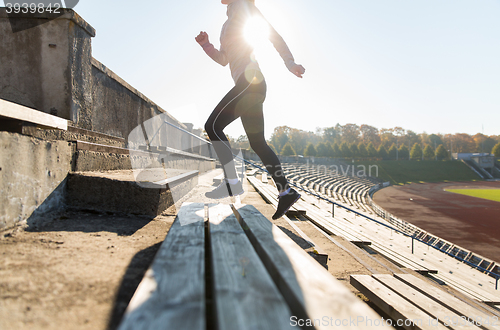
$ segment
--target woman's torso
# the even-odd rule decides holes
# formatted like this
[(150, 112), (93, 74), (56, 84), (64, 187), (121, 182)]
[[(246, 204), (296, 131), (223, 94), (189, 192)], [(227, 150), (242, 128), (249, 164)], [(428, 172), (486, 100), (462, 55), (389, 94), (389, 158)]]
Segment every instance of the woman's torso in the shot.
[(223, 25), (220, 38), (221, 47), (224, 51), (227, 57), (233, 79), (236, 82), (241, 75), (248, 70), (256, 70), (261, 71), (255, 59), (253, 52), (253, 47), (245, 40), (244, 31), (245, 25), (248, 19), (252, 14), (252, 5), (245, 0), (238, 0), (228, 5), (228, 19)]

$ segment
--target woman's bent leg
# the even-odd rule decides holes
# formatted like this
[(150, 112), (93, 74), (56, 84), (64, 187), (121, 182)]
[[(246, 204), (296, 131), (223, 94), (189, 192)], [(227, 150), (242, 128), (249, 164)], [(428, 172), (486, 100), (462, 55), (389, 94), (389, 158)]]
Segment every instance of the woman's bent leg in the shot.
[(220, 161), (222, 165), (225, 176), (228, 179), (237, 179), (237, 176), (232, 152), (230, 144), (226, 136), (223, 131), (223, 129), (237, 118), (236, 112), (235, 110), (238, 98), (242, 88), (236, 85), (221, 101), (214, 110), (205, 124), (205, 129), (210, 139)]

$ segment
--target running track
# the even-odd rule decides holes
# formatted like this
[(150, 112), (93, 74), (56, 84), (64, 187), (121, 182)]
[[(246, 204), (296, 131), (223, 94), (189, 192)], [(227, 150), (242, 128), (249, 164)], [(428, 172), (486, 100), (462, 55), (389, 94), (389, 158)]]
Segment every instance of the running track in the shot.
[(374, 201), (380, 206), (397, 217), (415, 225), (428, 232), (492, 260), (500, 262), (500, 203), (483, 199), (448, 192), (443, 190), (447, 188), (462, 189), (478, 188), (483, 189), (500, 189), (500, 182), (486, 182), (479, 182), (429, 183), (387, 187), (374, 194)]

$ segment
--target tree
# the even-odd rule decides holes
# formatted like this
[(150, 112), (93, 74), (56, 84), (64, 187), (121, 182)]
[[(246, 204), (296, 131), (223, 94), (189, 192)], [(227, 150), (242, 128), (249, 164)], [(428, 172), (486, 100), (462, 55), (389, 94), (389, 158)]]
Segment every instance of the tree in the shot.
[(426, 146), (423, 151), (423, 153), (424, 159), (429, 160), (433, 159), (435, 155), (435, 153), (433, 149), (430, 145), (426, 145)]
[(339, 140), (341, 135), (341, 131), (336, 127), (328, 127), (323, 130), (323, 138), (325, 142), (328, 142), (333, 143)]
[(325, 143), (326, 147), (326, 157), (332, 158), (335, 157), (334, 153), (334, 149), (333, 149), (331, 144), (329, 143)]
[(435, 134), (432, 134), (428, 136), (428, 139), (431, 145), (431, 146), (436, 147), (443, 143), (443, 142), (440, 136)]
[(422, 153), (423, 155), (422, 149), (419, 143), (415, 143), (412, 148), (410, 152), (410, 156), (412, 160), (418, 160), (422, 159)]
[(387, 148), (389, 148), (392, 144), (396, 142), (396, 137), (393, 133), (394, 130), (392, 129), (387, 129), (384, 128), (380, 129), (380, 136), (381, 142), (387, 150)]
[(382, 145), (383, 145), (386, 150), (387, 150), (391, 147), (394, 142), (392, 142), (388, 139), (384, 139), (379, 146)]
[(378, 154), (377, 151), (374, 146), (372, 142), (371, 141), (368, 145), (367, 150), (368, 156), (371, 157), (377, 157)]
[(401, 160), (408, 160), (409, 158), (409, 151), (408, 147), (404, 144), (400, 146), (398, 150), (398, 159)]
[(484, 135), (480, 133), (478, 133), (472, 137), (474, 140), (476, 144), (476, 151), (480, 152), (489, 153), (490, 153), (497, 142), (497, 141), (490, 137)]
[(244, 149), (250, 149), (250, 146), (248, 138), (246, 135), (243, 135), (239, 136), (235, 144), (233, 145), (232, 143), (231, 145), (237, 148)]
[(312, 133), (297, 129), (291, 129), (289, 135), (289, 141), (294, 150), (299, 154), (303, 154), (305, 149), (306, 148), (308, 143), (314, 143), (311, 138), (311, 134)]
[(336, 143), (334, 143), (332, 147), (333, 151), (333, 157), (341, 157), (341, 151), (339, 145)]
[(349, 148), (351, 153), (351, 157), (358, 157), (359, 155), (359, 151), (358, 147), (356, 143), (351, 143), (353, 144), (350, 144)]
[(320, 157), (328, 157), (327, 144), (328, 143), (320, 142), (316, 147), (317, 156)]
[(393, 143), (391, 147), (390, 147), (388, 152), (389, 158), (389, 159), (394, 160), (396, 160), (396, 158), (398, 155), (398, 150), (395, 143)]
[(287, 126), (280, 126), (275, 128), (270, 140), (277, 150), (282, 150), (284, 146), (289, 140), (289, 135), (291, 128)]
[(378, 145), (380, 141), (380, 137), (378, 131), (378, 129), (372, 126), (368, 125), (361, 125), (360, 127), (360, 131), (362, 139), (365, 144), (369, 144), (371, 142)]
[(441, 143), (436, 149), (435, 154), (436, 158), (439, 160), (443, 160), (448, 158), (448, 153), (447, 151)]
[(419, 136), (414, 132), (410, 130), (409, 129), (406, 133), (405, 138), (405, 142), (408, 146), (412, 146), (416, 143), (421, 143), (421, 140)]
[(493, 147), (492, 152), (495, 156), (496, 158), (500, 158), (500, 142), (498, 143)]
[(292, 156), (296, 155), (296, 154), (295, 150), (294, 150), (289, 142), (287, 142), (284, 146), (282, 150), (281, 151), (281, 155), (286, 156)]
[(315, 148), (313, 144), (311, 143), (309, 143), (306, 148), (304, 154), (306, 156), (312, 156), (312, 157), (316, 156), (317, 153)]
[(358, 153), (360, 157), (364, 158), (368, 157), (368, 153), (365, 144), (362, 142), (361, 141), (358, 145)]
[(342, 142), (342, 144), (340, 146), (340, 151), (341, 157), (350, 157), (351, 155), (351, 151), (347, 142)]
[(380, 145), (377, 151), (378, 157), (379, 157), (384, 160), (388, 159), (388, 153), (386, 149), (383, 145)]
[(342, 140), (343, 142), (352, 143), (357, 143), (360, 134), (359, 127), (358, 125), (354, 124), (347, 124), (343, 126), (342, 127)]
[(454, 135), (452, 143), (453, 143), (453, 152), (464, 153), (469, 153), (476, 152), (476, 143), (473, 138), (469, 135), (464, 133), (460, 133)]

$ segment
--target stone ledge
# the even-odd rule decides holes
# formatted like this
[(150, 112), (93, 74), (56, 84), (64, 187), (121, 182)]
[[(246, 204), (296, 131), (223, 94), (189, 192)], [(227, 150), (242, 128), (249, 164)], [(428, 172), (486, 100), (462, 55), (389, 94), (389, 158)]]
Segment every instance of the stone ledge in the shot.
[(21, 13), (17, 14), (7, 14), (7, 7), (0, 7), (0, 19), (5, 18), (9, 19), (11, 18), (34, 19), (48, 19), (46, 20), (55, 19), (67, 19), (73, 22), (79, 26), (83, 29), (92, 37), (96, 37), (96, 30), (79, 15), (72, 9), (60, 8), (62, 15), (56, 15), (49, 13), (32, 13), (25, 14)]
[(67, 130), (68, 124), (67, 120), (59, 117), (48, 114), (38, 110), (29, 108), (15, 103), (0, 99), (0, 117), (5, 117), (16, 120), (23, 121), (35, 124), (41, 128), (58, 129), (63, 130)]

